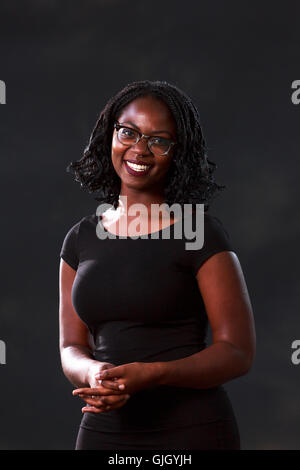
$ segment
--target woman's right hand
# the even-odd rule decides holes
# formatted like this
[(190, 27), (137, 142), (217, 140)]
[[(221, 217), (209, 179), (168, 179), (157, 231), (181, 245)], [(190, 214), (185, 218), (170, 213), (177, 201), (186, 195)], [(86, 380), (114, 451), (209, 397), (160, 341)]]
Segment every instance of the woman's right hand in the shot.
[(81, 398), (89, 405), (82, 408), (82, 412), (89, 412), (98, 413), (122, 407), (131, 396), (119, 389), (118, 386), (111, 381), (110, 388), (102, 385), (101, 381), (94, 378), (96, 374), (105, 369), (115, 367), (114, 364), (106, 362), (98, 362), (91, 365), (88, 371), (87, 378), (90, 388), (81, 388), (73, 391), (74, 396), (78, 395)]

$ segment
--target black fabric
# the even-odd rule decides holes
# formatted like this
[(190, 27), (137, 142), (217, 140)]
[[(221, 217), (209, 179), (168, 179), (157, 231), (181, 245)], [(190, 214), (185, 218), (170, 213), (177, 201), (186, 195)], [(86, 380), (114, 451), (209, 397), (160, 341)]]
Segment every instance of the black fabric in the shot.
[(236, 421), (230, 421), (222, 420), (181, 428), (177, 428), (167, 431), (145, 432), (111, 433), (100, 432), (80, 426), (75, 447), (76, 450), (240, 450), (240, 437)]
[[(97, 224), (103, 228), (102, 221), (94, 214), (84, 217), (70, 229), (64, 239), (60, 255), (71, 267), (77, 271), (72, 290), (72, 301), (77, 314), (88, 327), (94, 339), (94, 357), (98, 360), (118, 365), (136, 361), (143, 362), (169, 361), (185, 357), (205, 349), (208, 319), (195, 275), (200, 266), (213, 254), (226, 250), (233, 251), (229, 236), (219, 218), (204, 212), (204, 246), (196, 250), (187, 250), (185, 243), (190, 241), (184, 235), (179, 240), (174, 237), (176, 224), (182, 224), (183, 219), (170, 226), (170, 239), (162, 238), (167, 228), (156, 232), (157, 238), (133, 238), (118, 236), (114, 238), (99, 239), (96, 233)], [(223, 420), (235, 421), (231, 403), (223, 386), (206, 389), (166, 386), (157, 386), (134, 393), (123, 407), (98, 414), (84, 413), (81, 425), (92, 431), (121, 433), (169, 430), (186, 426), (191, 426)], [(191, 221), (195, 229), (195, 215)]]

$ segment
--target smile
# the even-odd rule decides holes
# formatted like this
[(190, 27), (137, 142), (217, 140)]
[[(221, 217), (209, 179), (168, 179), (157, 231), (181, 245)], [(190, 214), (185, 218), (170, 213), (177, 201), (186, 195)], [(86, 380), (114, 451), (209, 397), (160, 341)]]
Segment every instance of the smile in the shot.
[(142, 175), (148, 173), (148, 172), (152, 166), (152, 165), (139, 164), (135, 164), (131, 162), (127, 161), (124, 161), (126, 169), (127, 169), (128, 173), (132, 174), (133, 175)]

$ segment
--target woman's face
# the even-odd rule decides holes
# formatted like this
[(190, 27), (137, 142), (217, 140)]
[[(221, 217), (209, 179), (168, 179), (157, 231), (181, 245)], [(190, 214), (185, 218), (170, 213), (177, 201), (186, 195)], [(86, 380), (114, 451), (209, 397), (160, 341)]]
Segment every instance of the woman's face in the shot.
[[(142, 139), (136, 144), (132, 146), (126, 146), (118, 140), (116, 128), (114, 129), (112, 141), (112, 163), (116, 172), (121, 180), (121, 193), (127, 188), (144, 190), (157, 187), (158, 192), (163, 188), (163, 180), (171, 164), (174, 152), (174, 146), (171, 147), (167, 155), (161, 156), (152, 153), (147, 145), (148, 139)], [(156, 136), (175, 141), (177, 140), (176, 129), (176, 124), (172, 114), (166, 104), (161, 100), (149, 96), (145, 96), (134, 100), (123, 108), (117, 119), (117, 122), (148, 136)], [(128, 166), (127, 161), (136, 164), (146, 164), (150, 165), (146, 172), (138, 172)]]

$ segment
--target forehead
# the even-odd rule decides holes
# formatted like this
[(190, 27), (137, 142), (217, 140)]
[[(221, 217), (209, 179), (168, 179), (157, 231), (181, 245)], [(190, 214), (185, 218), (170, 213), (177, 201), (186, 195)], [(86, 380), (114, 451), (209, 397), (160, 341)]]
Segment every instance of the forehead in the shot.
[(147, 128), (151, 133), (151, 130), (168, 130), (171, 132), (176, 132), (176, 123), (174, 118), (166, 103), (156, 98), (149, 96), (140, 97), (127, 104), (121, 111), (118, 117), (119, 121), (123, 122), (127, 120), (144, 129), (144, 132)]

